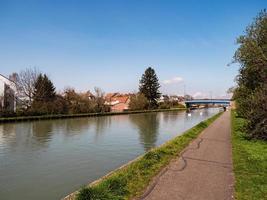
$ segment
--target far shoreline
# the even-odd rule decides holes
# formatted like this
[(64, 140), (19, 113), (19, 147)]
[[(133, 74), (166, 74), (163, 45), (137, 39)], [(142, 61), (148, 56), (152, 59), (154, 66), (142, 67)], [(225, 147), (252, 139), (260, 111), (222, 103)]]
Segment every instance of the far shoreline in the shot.
[(137, 114), (142, 113), (158, 112), (171, 111), (182, 111), (187, 109), (185, 108), (172, 108), (168, 109), (163, 109), (143, 110), (128, 111), (118, 112), (109, 112), (95, 113), (91, 113), (71, 114), (66, 114), (48, 115), (30, 116), (10, 117), (4, 117), (0, 118), (0, 124), (11, 123), (21, 122), (32, 121), (46, 120), (61, 119), (73, 118), (90, 117), (110, 116), (117, 115)]

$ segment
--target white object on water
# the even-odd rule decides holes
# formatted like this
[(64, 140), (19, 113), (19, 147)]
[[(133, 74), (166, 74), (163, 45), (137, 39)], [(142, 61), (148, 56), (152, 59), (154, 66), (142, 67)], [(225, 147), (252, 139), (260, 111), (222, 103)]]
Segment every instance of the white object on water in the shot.
[(201, 111), (200, 113), (201, 117), (203, 114)]
[(188, 116), (191, 116), (191, 113), (188, 113)]

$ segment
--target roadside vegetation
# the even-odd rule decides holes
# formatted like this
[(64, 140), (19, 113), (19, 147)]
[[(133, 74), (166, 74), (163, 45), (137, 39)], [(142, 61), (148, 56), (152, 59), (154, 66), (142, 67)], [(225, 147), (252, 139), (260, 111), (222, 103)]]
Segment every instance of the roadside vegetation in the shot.
[(235, 178), (235, 199), (240, 200), (261, 200), (266, 199), (267, 195), (267, 141), (258, 140), (254, 139), (248, 140), (246, 130), (245, 128), (248, 122), (243, 118), (239, 117), (235, 111), (232, 111), (232, 135), (233, 155), (233, 159)]
[(122, 168), (115, 171), (95, 184), (87, 186), (81, 189), (72, 199), (81, 200), (95, 200), (99, 199), (112, 200), (129, 199), (140, 196), (151, 180), (155, 176), (174, 158), (194, 139), (210, 124), (217, 118), (219, 117), (220, 113), (207, 120), (200, 123), (192, 128), (181, 135), (171, 140), (159, 147), (151, 150), (144, 155), (140, 157), (136, 160)]
[(252, 24), (247, 27), (245, 34), (239, 37), (237, 41), (239, 45), (234, 57), (234, 61), (240, 64), (239, 73), (236, 78), (237, 86), (230, 89), (233, 93), (233, 98), (236, 104), (236, 110), (232, 112), (232, 134), (233, 156), (235, 179), (235, 198), (245, 200), (262, 199), (266, 199), (267, 195), (267, 111), (267, 14), (266, 10), (262, 10), (254, 20)]
[(240, 64), (239, 74), (236, 76), (237, 87), (232, 89), (234, 94), (233, 97), (236, 103), (238, 115), (242, 117), (248, 121), (245, 125), (246, 130), (245, 135), (250, 139), (254, 138), (263, 140), (267, 140), (267, 13), (264, 9), (255, 19), (251, 25), (247, 27), (245, 34), (239, 37), (237, 41), (239, 47), (236, 52), (234, 57), (234, 61)]

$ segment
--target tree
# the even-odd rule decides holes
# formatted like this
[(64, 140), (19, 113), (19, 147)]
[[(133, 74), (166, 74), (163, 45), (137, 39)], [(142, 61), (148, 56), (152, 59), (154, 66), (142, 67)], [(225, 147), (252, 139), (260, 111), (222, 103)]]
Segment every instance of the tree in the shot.
[(37, 78), (37, 79), (34, 85), (34, 90), (33, 97), (34, 101), (44, 102), (51, 101), (55, 100), (56, 95), (55, 88), (52, 82), (47, 76), (46, 74), (42, 75), (41, 73)]
[(15, 73), (12, 73), (14, 74), (10, 75), (11, 80), (15, 82), (16, 84), (18, 96), (20, 98), (21, 102), (24, 106), (29, 107), (31, 106), (33, 100), (33, 96), (35, 84), (37, 78), (40, 74), (39, 70), (35, 68), (28, 68), (24, 70), (22, 70), (19, 74)]
[(55, 114), (60, 112), (56, 106), (55, 108), (55, 101), (57, 96), (56, 95), (55, 88), (52, 82), (47, 76), (46, 74), (40, 74), (37, 78), (35, 83), (34, 85), (33, 102), (31, 107), (31, 111), (35, 113), (33, 114)]
[(70, 114), (81, 113), (86, 113), (93, 112), (94, 110), (94, 103), (88, 98), (88, 94), (86, 93), (78, 93), (72, 88), (66, 88), (64, 92), (64, 98), (67, 104), (68, 111)]
[[(233, 87), (228, 88), (227, 92), (226, 90), (227, 94), (232, 95), (235, 93), (236, 87), (233, 86)], [(232, 98), (233, 98), (233, 97), (232, 96)]]
[(239, 47), (235, 53), (234, 58), (234, 62), (238, 62), (240, 65), (239, 73), (237, 77), (236, 76), (237, 87), (235, 88), (233, 97), (236, 101), (238, 114), (248, 120), (247, 131), (249, 137), (254, 138), (258, 138), (267, 140), (267, 15), (266, 10), (262, 10), (251, 25), (247, 27), (245, 34), (239, 37), (237, 41)]
[(193, 100), (193, 97), (191, 95), (185, 94), (184, 97), (185, 100)]
[(105, 105), (105, 100), (104, 96), (105, 94), (102, 90), (101, 88), (96, 87), (94, 88), (95, 92), (95, 93), (93, 101), (95, 104), (95, 110), (93, 111), (98, 112), (106, 112), (110, 111), (110, 108), (109, 107)]
[(67, 103), (68, 111), (70, 114), (81, 113), (81, 109), (82, 111), (81, 107), (80, 109), (81, 105), (82, 105), (80, 96), (77, 94), (73, 88), (66, 88), (64, 91), (64, 98)]
[(146, 97), (141, 93), (137, 93), (139, 94), (131, 95), (130, 98), (129, 109), (132, 110), (144, 110), (148, 108), (148, 101)]
[(149, 108), (155, 108), (158, 106), (157, 101), (161, 94), (160, 94), (159, 90), (160, 86), (157, 75), (156, 74), (154, 69), (150, 67), (146, 69), (144, 74), (142, 76), (139, 86), (139, 92), (143, 94), (147, 99), (149, 103)]

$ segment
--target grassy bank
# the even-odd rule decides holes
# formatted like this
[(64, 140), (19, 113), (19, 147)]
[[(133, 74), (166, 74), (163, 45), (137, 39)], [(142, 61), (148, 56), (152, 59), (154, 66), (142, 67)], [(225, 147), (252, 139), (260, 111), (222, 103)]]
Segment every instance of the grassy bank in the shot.
[(95, 199), (102, 200), (100, 199), (110, 200), (129, 199), (140, 196), (144, 190), (148, 185), (152, 178), (158, 174), (162, 168), (166, 166), (170, 161), (170, 160), (174, 158), (194, 139), (210, 124), (217, 118), (219, 117), (220, 113), (202, 122), (185, 132), (183, 135), (176, 137), (157, 148), (153, 149), (129, 164), (121, 168), (106, 176), (98, 181), (93, 183), (70, 196), (65, 199), (89, 200), (92, 199), (97, 200)]
[(40, 120), (59, 119), (69, 118), (88, 117), (106, 116), (113, 115), (133, 114), (142, 113), (154, 112), (171, 111), (184, 110), (187, 108), (172, 108), (170, 109), (164, 109), (146, 110), (129, 111), (119, 112), (113, 112), (95, 113), (91, 113), (73, 114), (66, 114), (50, 115), (32, 116), (11, 117), (4, 117), (0, 118), (0, 125), (1, 123), (14, 122), (29, 121)]
[(256, 140), (249, 140), (245, 139), (244, 126), (246, 122), (243, 118), (238, 118), (235, 112), (232, 110), (232, 134), (233, 156), (234, 167), (235, 179), (235, 199), (241, 200), (260, 200), (266, 199), (267, 195), (267, 142)]

